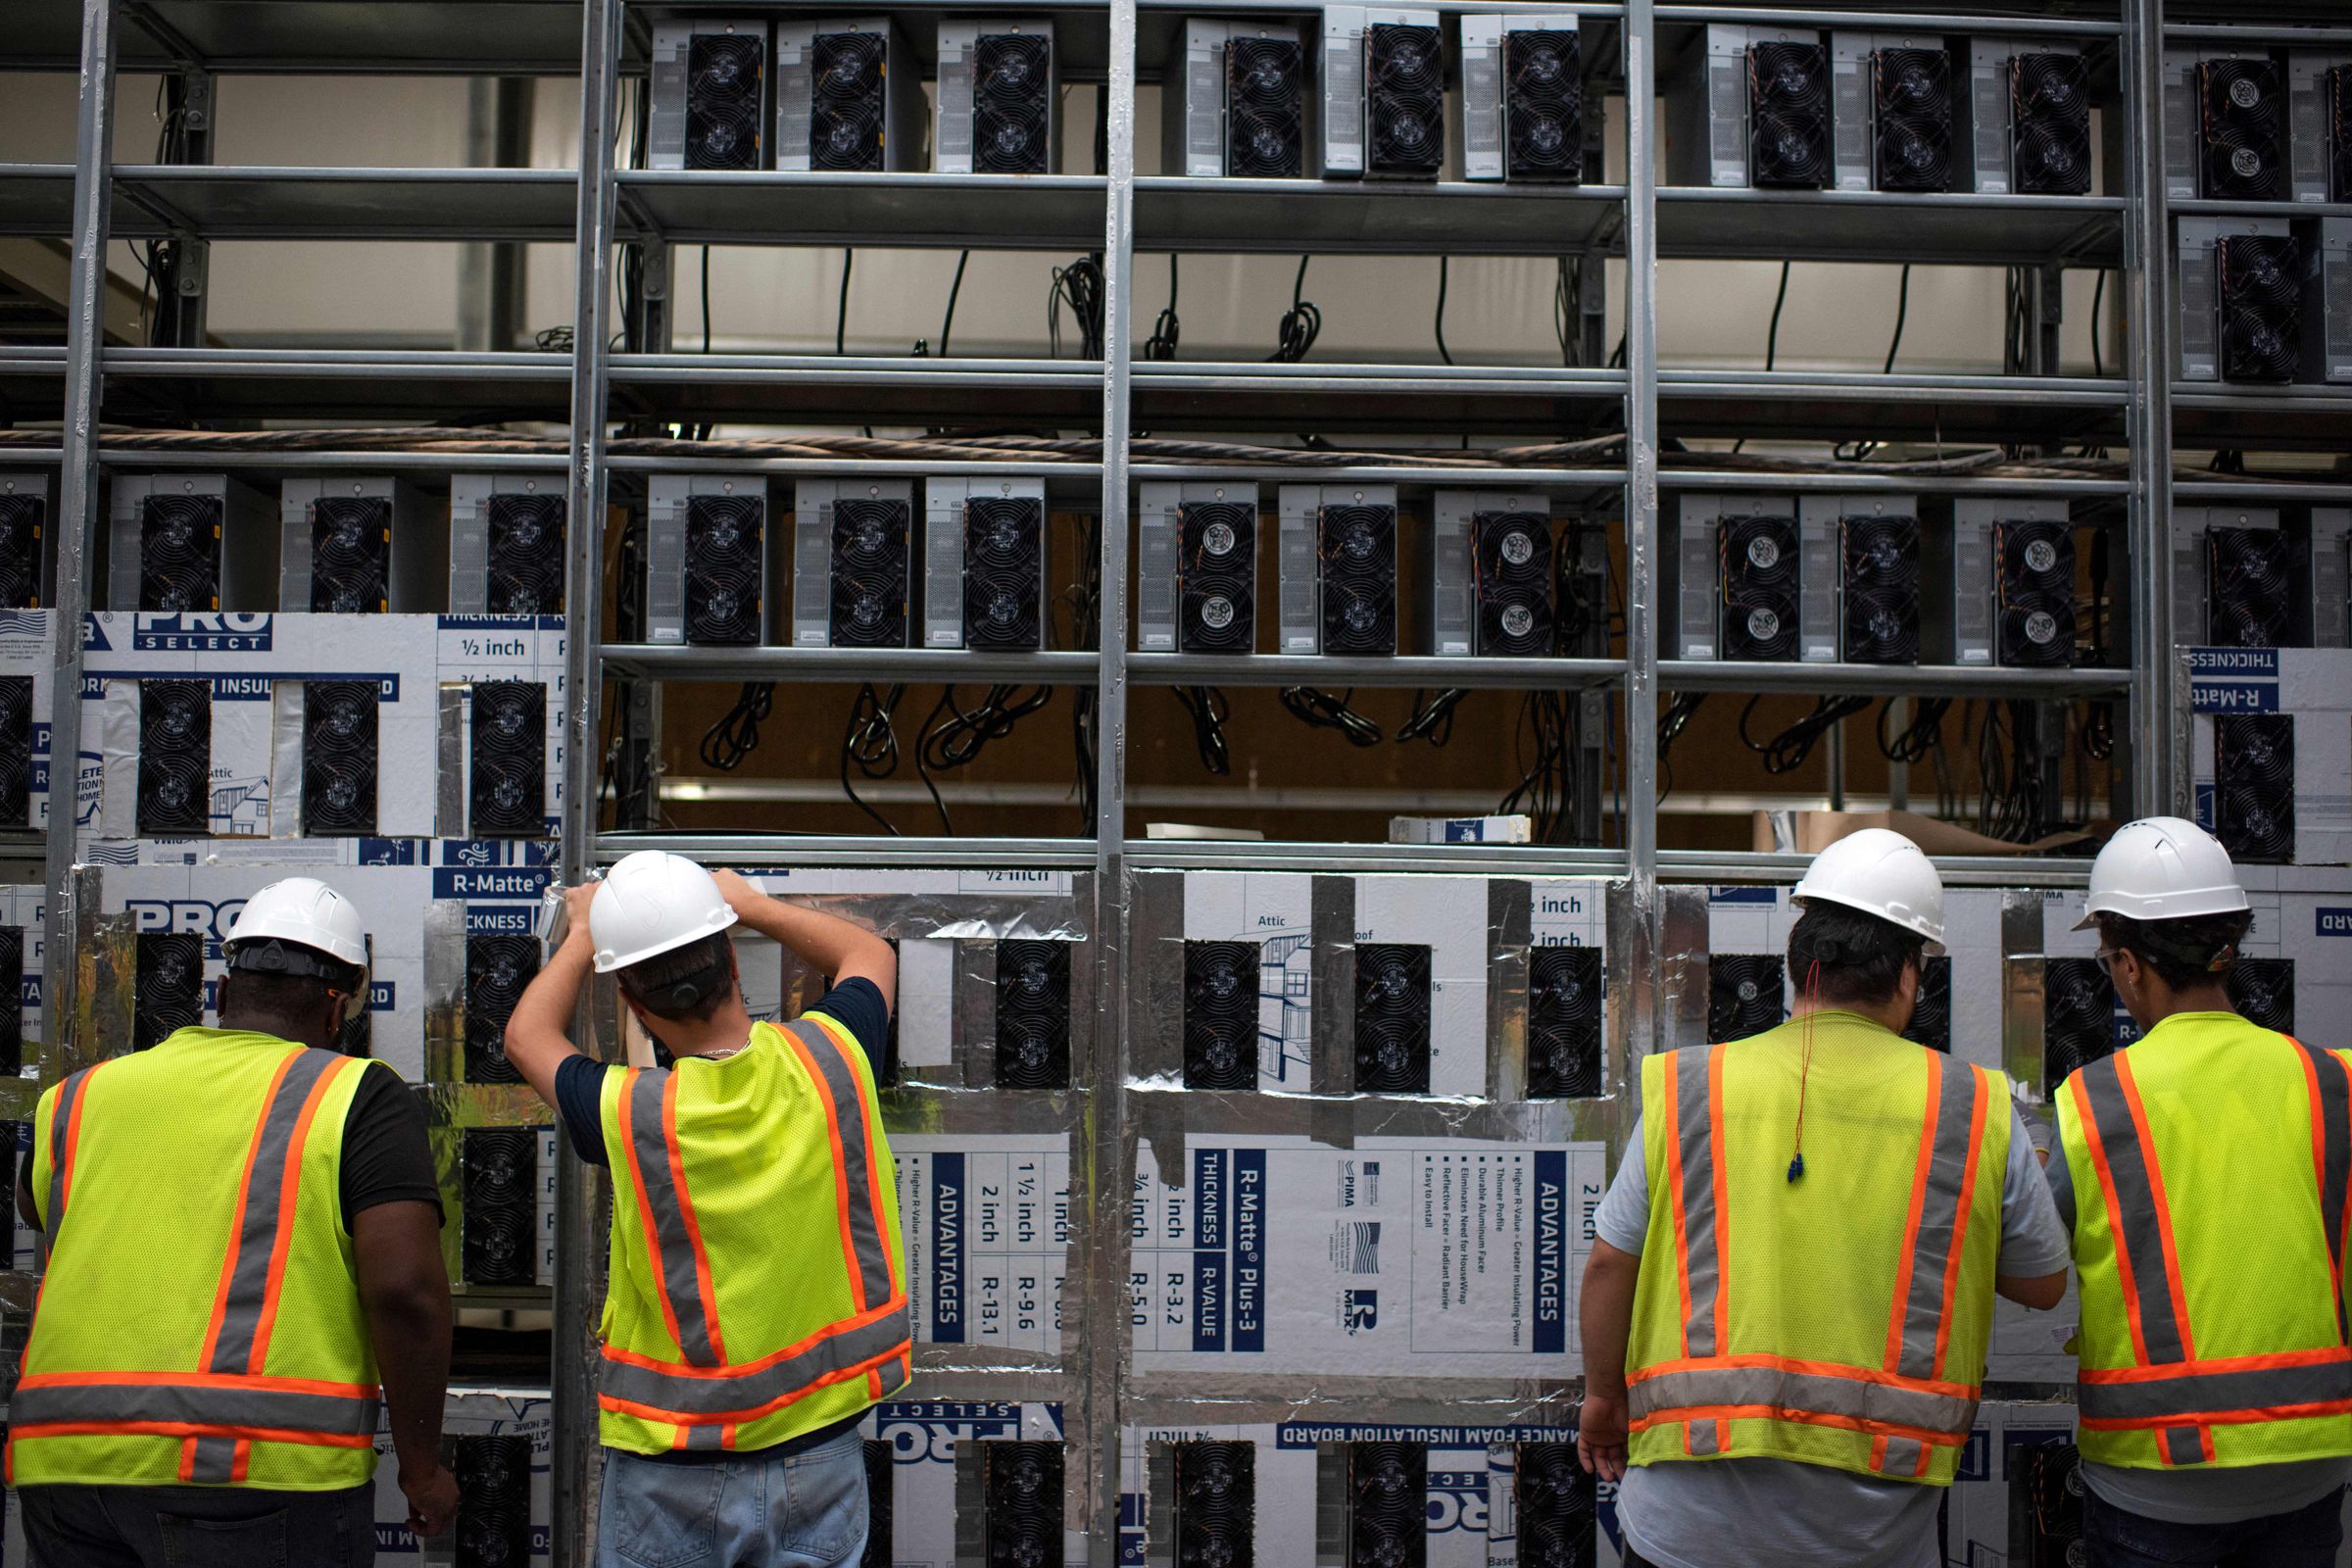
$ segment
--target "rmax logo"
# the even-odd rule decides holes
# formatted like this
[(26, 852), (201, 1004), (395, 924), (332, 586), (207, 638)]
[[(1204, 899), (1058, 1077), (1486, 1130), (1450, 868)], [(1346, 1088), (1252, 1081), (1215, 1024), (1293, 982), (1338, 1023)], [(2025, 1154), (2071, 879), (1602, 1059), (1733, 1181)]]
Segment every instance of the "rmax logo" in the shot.
[(241, 898), (219, 902), (196, 900), (126, 900), (124, 912), (130, 917), (137, 933), (199, 934), (218, 942), (226, 936), (247, 900)]
[(2315, 911), (2316, 934), (2321, 937), (2352, 937), (2352, 907), (2332, 906), (2320, 906)]
[(175, 613), (142, 612), (134, 616), (132, 646), (135, 651), (268, 652), (273, 647), (273, 617), (269, 614), (233, 613)]

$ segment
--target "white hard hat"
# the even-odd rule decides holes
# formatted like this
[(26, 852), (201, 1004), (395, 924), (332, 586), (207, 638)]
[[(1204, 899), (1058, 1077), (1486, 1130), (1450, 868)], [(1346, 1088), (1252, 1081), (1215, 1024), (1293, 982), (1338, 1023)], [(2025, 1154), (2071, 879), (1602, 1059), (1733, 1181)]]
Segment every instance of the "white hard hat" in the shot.
[(1843, 837), (1818, 853), (1790, 897), (1799, 905), (1815, 899), (1876, 915), (1934, 944), (1943, 941), (1943, 892), (1938, 875), (1923, 852), (1911, 840), (1888, 828), (1865, 828)]
[(358, 969), (359, 980), (343, 1001), (344, 1017), (355, 1017), (367, 1005), (370, 962), (366, 930), (353, 904), (326, 884), (311, 877), (292, 877), (268, 885), (247, 901), (239, 912), (224, 943), (231, 971), (315, 977), (339, 985), (347, 977), (341, 973), (324, 973), (302, 951)]
[(612, 972), (724, 930), (737, 921), (711, 875), (695, 861), (667, 852), (644, 851), (628, 855), (611, 868), (592, 898), (589, 914), (596, 972)]
[(2090, 927), (2101, 912), (2149, 922), (2243, 911), (2250, 906), (2228, 853), (2215, 838), (2193, 822), (2180, 817), (2160, 816), (2132, 821), (2118, 830), (2094, 860), (2083, 913), (2074, 929)]

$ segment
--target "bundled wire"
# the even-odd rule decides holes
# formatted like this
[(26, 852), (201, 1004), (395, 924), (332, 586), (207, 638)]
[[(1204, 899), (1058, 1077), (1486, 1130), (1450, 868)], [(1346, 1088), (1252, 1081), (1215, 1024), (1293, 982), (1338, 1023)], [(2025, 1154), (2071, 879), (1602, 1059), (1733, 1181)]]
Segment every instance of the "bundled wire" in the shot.
[(1441, 256), (1438, 287), (1434, 320), (1434, 333), (1437, 350), (1444, 364), (1451, 367), (1454, 363), (1445, 336), (1445, 318), (1448, 290), (1449, 257)]
[(1761, 758), (1766, 773), (1776, 775), (1787, 773), (1802, 765), (1816, 746), (1841, 720), (1868, 708), (1871, 698), (1857, 694), (1819, 698), (1813, 710), (1770, 739), (1760, 743), (1749, 734), (1749, 719), (1765, 696), (1757, 693), (1742, 709), (1737, 729), (1742, 743)]
[(1169, 288), (1168, 303), (1158, 315), (1152, 332), (1144, 346), (1144, 359), (1151, 361), (1172, 361), (1176, 358), (1180, 332), (1180, 324), (1177, 312), (1180, 256), (1171, 253), (1169, 257)]
[(885, 695), (877, 695), (873, 683), (862, 683), (853, 703), (842, 746), (840, 776), (846, 798), (894, 837), (901, 831), (857, 793), (850, 776), (854, 766), (864, 779), (877, 782), (894, 774), (899, 763), (899, 745), (893, 722), (894, 712), (906, 691), (905, 684), (893, 684)]
[(705, 765), (718, 771), (732, 771), (760, 745), (760, 726), (772, 711), (773, 682), (744, 682), (734, 705), (703, 735), (698, 753)]
[(1523, 811), (1531, 817), (1534, 838), (1539, 842), (1557, 843), (1574, 797), (1572, 772), (1574, 744), (1572, 698), (1558, 692), (1535, 691), (1524, 695), (1516, 738), (1515, 760), (1523, 765), (1520, 780), (1497, 804), (1496, 814), (1515, 814)]
[(1905, 728), (1898, 734), (1890, 736), (1887, 727), (1896, 701), (1890, 698), (1881, 709), (1876, 727), (1879, 749), (1887, 760), (1908, 765), (1926, 761), (1942, 744), (1941, 725), (1954, 700), (1949, 698), (1924, 698), (1919, 701)]
[(2039, 831), (2046, 789), (2054, 782), (2042, 776), (2041, 760), (2035, 748), (2028, 743), (2027, 727), (2033, 717), (2030, 701), (2010, 701), (1988, 704), (1979, 739), (1980, 793), (1978, 810), (1978, 830), (2011, 842), (2027, 841)]
[(1700, 692), (1681, 692), (1674, 695), (1658, 712), (1656, 724), (1656, 752), (1658, 770), (1658, 799), (1662, 801), (1673, 791), (1673, 774), (1669, 759), (1674, 746), (1699, 709), (1705, 704), (1708, 694)]
[(1230, 704), (1221, 689), (1207, 686), (1178, 686), (1172, 690), (1192, 720), (1198, 756), (1205, 770), (1214, 776), (1228, 776), (1231, 770), (1230, 755), (1223, 725), (1230, 712)]
[(1435, 748), (1443, 748), (1449, 741), (1457, 707), (1468, 694), (1465, 689), (1447, 688), (1424, 702), (1424, 691), (1415, 691), (1413, 713), (1399, 729), (1396, 737), (1398, 744), (1425, 739)]
[(927, 719), (916, 749), (916, 769), (941, 820), (943, 833), (953, 836), (955, 830), (935, 782), (935, 775), (966, 766), (977, 760), (989, 743), (1009, 737), (1020, 719), (1045, 708), (1053, 698), (1053, 687), (1032, 687), (1024, 697), (1016, 684), (999, 684), (990, 686), (978, 706), (966, 710), (956, 701), (955, 685), (947, 686)]
[(1320, 689), (1299, 686), (1283, 689), (1280, 693), (1281, 704), (1292, 715), (1310, 727), (1335, 729), (1355, 747), (1368, 748), (1379, 744), (1385, 737), (1378, 725), (1354, 710), (1349, 705), (1354, 689), (1336, 695)]
[(1290, 310), (1282, 317), (1278, 329), (1278, 347), (1267, 363), (1300, 363), (1311, 349), (1319, 333), (1321, 318), (1318, 307), (1302, 299), (1303, 280), (1312, 255), (1302, 255), (1295, 280), (1293, 301)]
[(1049, 337), (1051, 357), (1060, 357), (1060, 315), (1065, 304), (1070, 308), (1079, 331), (1079, 359), (1100, 361), (1103, 356), (1104, 283), (1100, 258), (1090, 255), (1054, 269), (1049, 294)]

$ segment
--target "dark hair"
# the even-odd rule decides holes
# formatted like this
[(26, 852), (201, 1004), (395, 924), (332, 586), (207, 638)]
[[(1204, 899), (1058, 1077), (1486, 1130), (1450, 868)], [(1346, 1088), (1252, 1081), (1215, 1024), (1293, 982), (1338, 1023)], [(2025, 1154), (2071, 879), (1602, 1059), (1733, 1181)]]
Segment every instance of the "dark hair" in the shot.
[(356, 983), (357, 967), (351, 969), (352, 979), (335, 988), (320, 977), (229, 969), (221, 999), (231, 1004), (223, 1011), (235, 1013), (236, 1023), (223, 1015), (221, 1026), (231, 1028), (253, 1023), (287, 1025), (312, 1020), (327, 1004), (330, 988), (349, 992)]
[(616, 975), (622, 991), (647, 1011), (662, 1019), (708, 1021), (734, 988), (730, 969), (731, 946), (723, 930), (620, 968)]
[(1818, 899), (1808, 901), (1789, 937), (1788, 953), (1790, 981), (1801, 996), (1813, 965), (1819, 963), (1818, 994), (1821, 1002), (1879, 1005), (1894, 1000), (1904, 966), (1918, 963), (1924, 949), (1924, 939), (1879, 916)]
[(2216, 980), (2236, 962), (2236, 947), (2251, 925), (2252, 913), (2244, 910), (2157, 921), (2145, 921), (2103, 911), (2095, 916), (2103, 945), (2112, 950), (2128, 950), (2175, 990)]

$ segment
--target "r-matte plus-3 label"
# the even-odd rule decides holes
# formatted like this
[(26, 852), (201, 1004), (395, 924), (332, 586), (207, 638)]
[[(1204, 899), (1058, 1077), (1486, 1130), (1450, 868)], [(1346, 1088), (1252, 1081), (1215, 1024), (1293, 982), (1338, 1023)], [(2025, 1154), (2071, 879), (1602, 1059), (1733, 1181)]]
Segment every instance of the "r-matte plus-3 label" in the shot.
[(1070, 1237), (1069, 1148), (1067, 1136), (893, 1134), (891, 1140), (916, 1341), (923, 1343), (1059, 1354)]
[(1574, 1376), (1581, 1366), (1574, 1298), (1591, 1244), (1590, 1214), (1606, 1186), (1605, 1147), (1371, 1138), (1340, 1150), (1300, 1137), (1214, 1136), (1188, 1138), (1182, 1170), (1162, 1171), (1150, 1142), (1141, 1145), (1131, 1201), (1130, 1323), (1138, 1371), (1201, 1369), (1369, 1376), (1475, 1377)]

